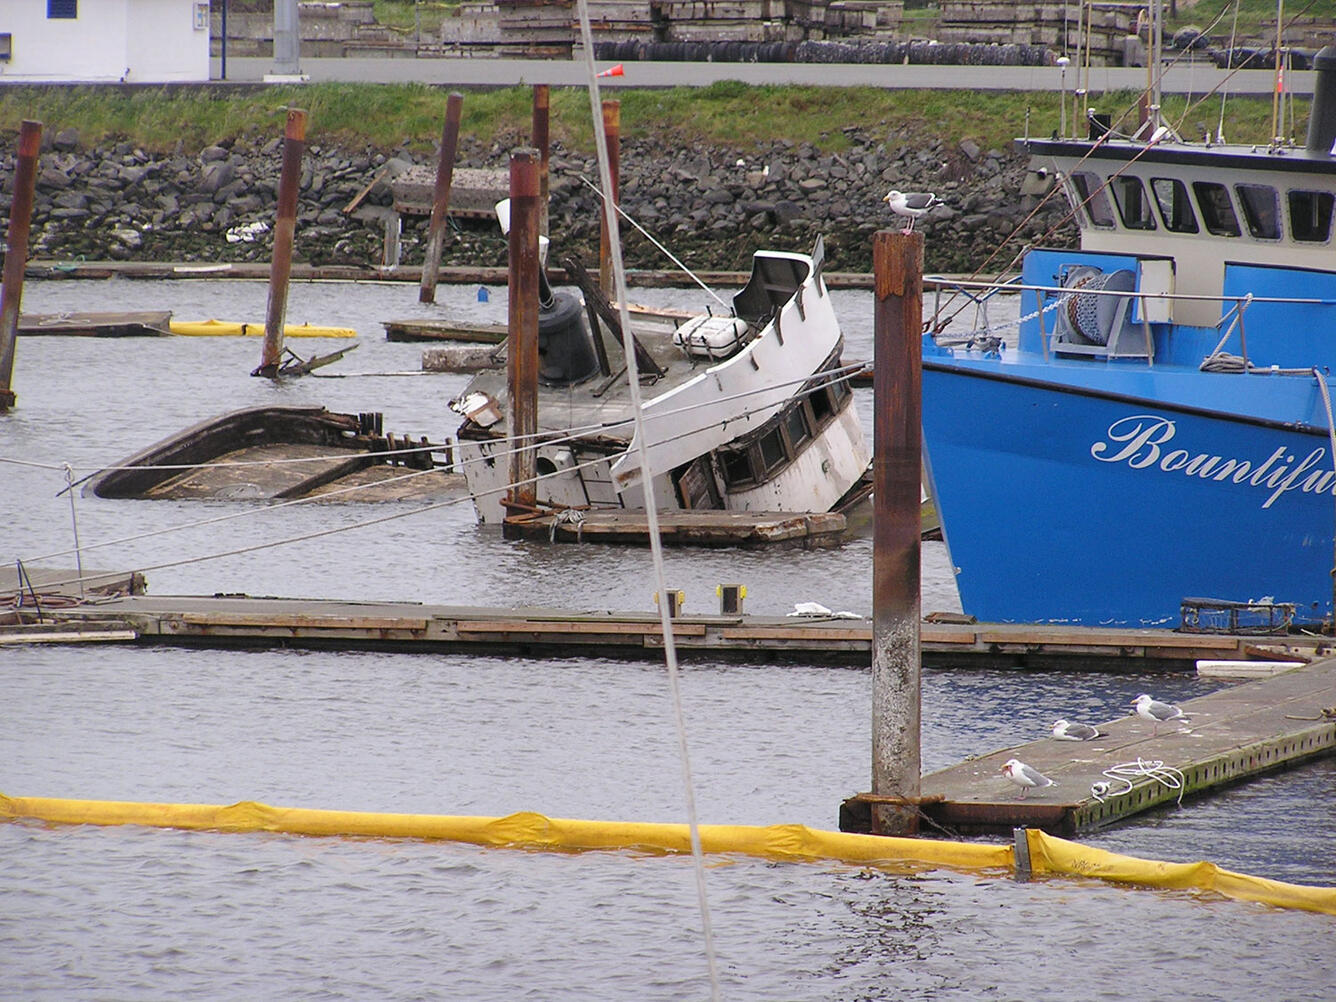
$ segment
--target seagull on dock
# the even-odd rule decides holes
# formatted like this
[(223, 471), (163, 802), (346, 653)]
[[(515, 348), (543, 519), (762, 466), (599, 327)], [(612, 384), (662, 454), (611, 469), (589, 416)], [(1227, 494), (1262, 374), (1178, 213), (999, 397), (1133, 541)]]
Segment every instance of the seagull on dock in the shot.
[(1020, 788), (1019, 799), (1024, 799), (1027, 791), (1031, 788), (1043, 788), (1056, 785), (1054, 781), (1050, 779), (1032, 767), (1013, 758), (1007, 761), (1000, 770), (1008, 780)]
[(1063, 720), (1058, 720), (1052, 725), (1052, 737), (1059, 740), (1076, 741), (1087, 741), (1104, 736), (1101, 732), (1094, 727), (1085, 724)]
[(1182, 709), (1176, 705), (1165, 703), (1154, 699), (1151, 695), (1143, 693), (1136, 697), (1132, 704), (1135, 708), (1136, 714), (1155, 723), (1153, 734), (1157, 734), (1159, 724), (1166, 721), (1177, 720), (1188, 723), (1189, 719)]
[(942, 203), (935, 194), (928, 192), (911, 192), (905, 193), (892, 189), (882, 198), (894, 213), (908, 218), (908, 224), (902, 232), (906, 234), (912, 232), (916, 219), (924, 215)]

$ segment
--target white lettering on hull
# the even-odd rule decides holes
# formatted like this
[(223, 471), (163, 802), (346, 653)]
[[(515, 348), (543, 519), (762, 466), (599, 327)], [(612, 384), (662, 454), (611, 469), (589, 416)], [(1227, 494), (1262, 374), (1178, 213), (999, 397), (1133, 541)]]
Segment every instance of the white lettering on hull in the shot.
[(1095, 442), (1090, 449), (1091, 456), (1099, 462), (1122, 463), (1135, 470), (1155, 469), (1201, 479), (1249, 485), (1269, 492), (1261, 506), (1266, 510), (1287, 493), (1298, 490), (1304, 493), (1336, 494), (1336, 469), (1319, 468), (1327, 454), (1326, 448), (1316, 447), (1300, 459), (1281, 446), (1262, 460), (1230, 457), (1167, 447), (1177, 432), (1175, 421), (1159, 415), (1141, 414), (1119, 419), (1109, 426), (1104, 440)]

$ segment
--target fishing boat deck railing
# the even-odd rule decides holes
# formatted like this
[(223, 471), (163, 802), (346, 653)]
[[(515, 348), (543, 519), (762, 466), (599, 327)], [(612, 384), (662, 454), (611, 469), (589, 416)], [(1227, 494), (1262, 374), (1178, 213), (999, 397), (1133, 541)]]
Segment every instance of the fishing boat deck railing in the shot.
[[(1155, 360), (1151, 347), (1151, 329), (1169, 322), (1163, 304), (1176, 301), (1221, 303), (1222, 312), (1213, 329), (1221, 335), (1213, 349), (1203, 355), (1200, 366), (1203, 371), (1310, 375), (1312, 366), (1255, 365), (1249, 357), (1244, 319), (1251, 307), (1268, 306), (1336, 308), (1336, 299), (1319, 296), (1283, 296), (1225, 291), (1220, 294), (1179, 293), (1163, 289), (1115, 289), (1028, 283), (1016, 277), (1000, 281), (975, 280), (930, 276), (924, 280), (936, 286), (933, 314), (926, 327), (939, 347), (993, 351), (1003, 344), (1016, 344), (1018, 331), (1030, 321), (1040, 321), (1039, 337), (1045, 353), (1094, 355), (1130, 359), (1142, 358), (1151, 365)], [(1111, 344), (1086, 346), (1057, 341), (1060, 325), (1045, 320), (1051, 314), (1068, 306), (1075, 297), (1111, 297), (1140, 305), (1129, 324), (1144, 331), (1147, 345), (1144, 351)], [(988, 316), (988, 302), (1002, 292), (1022, 295), (1022, 305), (1032, 301), (1036, 307), (1007, 322), (995, 323)], [(946, 325), (972, 304), (976, 310), (976, 324), (965, 334), (944, 336)], [(943, 317), (956, 294), (965, 298), (967, 303)], [(1223, 349), (1237, 336), (1240, 354), (1230, 354)], [(943, 289), (952, 295), (942, 304)]]
[(1180, 631), (1196, 633), (1251, 634), (1276, 634), (1288, 632), (1293, 624), (1296, 606), (1292, 603), (1287, 603), (1261, 600), (1255, 601), (1236, 601), (1206, 598), (1183, 598), (1181, 605)]

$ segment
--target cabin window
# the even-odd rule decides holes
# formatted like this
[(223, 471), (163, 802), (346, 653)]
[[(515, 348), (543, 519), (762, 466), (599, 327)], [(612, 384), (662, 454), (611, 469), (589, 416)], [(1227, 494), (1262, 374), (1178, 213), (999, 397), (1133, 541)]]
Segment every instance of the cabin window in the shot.
[(1330, 236), (1334, 196), (1331, 192), (1292, 190), (1288, 193), (1291, 236), (1297, 241), (1312, 242), (1326, 242)]
[(804, 409), (800, 403), (788, 412), (783, 419), (791, 448), (795, 453), (812, 437)]
[(1103, 183), (1098, 176), (1092, 173), (1078, 171), (1071, 174), (1071, 181), (1076, 193), (1076, 199), (1079, 204), (1083, 205), (1092, 223), (1099, 227), (1114, 227), (1115, 221)]
[(835, 379), (828, 385), (831, 394), (837, 408), (848, 397), (852, 395), (852, 390), (849, 384), (848, 376)]
[(1195, 181), (1193, 186), (1204, 225), (1211, 234), (1221, 236), (1240, 236), (1241, 232), (1227, 188), (1223, 185), (1215, 182)]
[(1199, 233), (1199, 226), (1185, 184), (1180, 180), (1168, 178), (1154, 178), (1151, 182), (1151, 187), (1165, 226), (1168, 230), (1178, 233)]
[(1153, 230), (1157, 227), (1141, 179), (1134, 176), (1123, 175), (1111, 178), (1109, 184), (1112, 189), (1124, 226), (1129, 229), (1146, 230)]
[(47, 0), (47, 19), (77, 19), (77, 0)]
[(784, 464), (787, 459), (780, 427), (777, 425), (760, 437), (759, 444), (763, 467), (767, 473)]
[(816, 424), (819, 427), (825, 424), (835, 413), (834, 403), (826, 386), (822, 386), (814, 389), (808, 394), (808, 398)]
[(723, 505), (708, 456), (701, 455), (675, 472), (679, 500), (684, 508), (695, 509), (721, 509)]
[(750, 449), (744, 447), (739, 449), (722, 449), (718, 452), (721, 468), (727, 487), (733, 489), (758, 483), (758, 478), (752, 464)]
[(1275, 189), (1267, 185), (1251, 184), (1237, 184), (1235, 188), (1250, 234), (1256, 239), (1278, 240), (1281, 236), (1280, 218), (1278, 194)]

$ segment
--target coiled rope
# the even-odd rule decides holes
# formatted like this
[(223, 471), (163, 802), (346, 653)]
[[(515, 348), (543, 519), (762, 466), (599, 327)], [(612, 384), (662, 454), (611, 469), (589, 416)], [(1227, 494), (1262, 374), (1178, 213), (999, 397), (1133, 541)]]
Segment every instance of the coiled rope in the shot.
[(1108, 782), (1098, 781), (1091, 785), (1091, 796), (1101, 804), (1112, 798), (1124, 795), (1132, 790), (1137, 779), (1148, 778), (1178, 792), (1176, 802), (1180, 807), (1185, 789), (1185, 779), (1181, 770), (1165, 765), (1163, 761), (1150, 761), (1139, 758), (1134, 762), (1122, 763), (1103, 770)]

